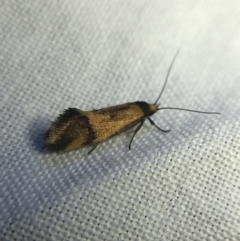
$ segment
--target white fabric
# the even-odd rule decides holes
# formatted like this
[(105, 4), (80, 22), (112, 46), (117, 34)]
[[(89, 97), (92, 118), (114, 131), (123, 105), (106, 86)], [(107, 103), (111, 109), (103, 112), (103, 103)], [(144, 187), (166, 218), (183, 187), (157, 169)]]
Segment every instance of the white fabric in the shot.
[[(240, 234), (240, 123), (239, 119), (240, 111), (239, 91), (240, 87), (240, 3), (236, 0), (204, 0), (200, 1), (182, 0), (149, 1), (145, 0), (123, 1), (72, 0), (52, 1), (43, 0), (27, 1), (2, 0), (0, 10), (0, 97), (1, 118), (0, 211), (0, 240), (191, 240), (239, 240)], [(171, 133), (161, 133), (147, 122), (133, 140), (132, 151), (127, 150), (132, 133), (123, 134), (99, 145), (90, 156), (86, 154), (90, 147), (66, 153), (46, 153), (42, 136), (54, 119), (66, 108), (73, 107), (89, 110), (140, 100), (154, 102), (162, 87), (168, 68), (178, 48), (180, 53), (172, 70), (167, 87), (160, 101), (162, 106), (182, 107), (206, 111), (220, 111), (221, 115), (204, 115), (185, 112), (165, 110), (154, 115), (153, 120), (163, 129), (171, 128)]]

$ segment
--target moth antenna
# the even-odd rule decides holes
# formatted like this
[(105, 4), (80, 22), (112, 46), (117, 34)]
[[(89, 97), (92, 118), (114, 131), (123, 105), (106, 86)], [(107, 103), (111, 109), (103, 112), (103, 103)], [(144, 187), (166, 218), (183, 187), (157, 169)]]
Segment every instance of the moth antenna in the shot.
[(178, 50), (175, 55), (170, 66), (168, 70), (167, 75), (165, 79), (165, 81), (161, 91), (157, 99), (154, 104), (156, 105), (159, 100), (161, 97), (162, 93), (163, 93), (167, 83), (168, 79), (170, 73), (174, 63), (179, 52), (179, 50)]
[(205, 114), (221, 114), (218, 112), (206, 112), (194, 110), (182, 108), (168, 107), (161, 107), (163, 108), (158, 108), (158, 110), (164, 110), (168, 109), (177, 110), (181, 110), (185, 111), (198, 113)]

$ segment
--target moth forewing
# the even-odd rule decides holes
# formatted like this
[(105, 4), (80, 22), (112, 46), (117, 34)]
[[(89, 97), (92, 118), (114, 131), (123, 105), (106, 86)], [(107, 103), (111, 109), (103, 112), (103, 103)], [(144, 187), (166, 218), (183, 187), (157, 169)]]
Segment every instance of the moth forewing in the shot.
[(73, 150), (89, 144), (96, 144), (106, 140), (111, 137), (130, 129), (143, 121), (149, 115), (149, 111), (152, 111), (146, 102), (134, 102), (92, 111), (84, 111), (74, 108), (70, 108), (64, 111), (52, 124), (50, 128), (45, 135), (45, 140), (49, 150)]

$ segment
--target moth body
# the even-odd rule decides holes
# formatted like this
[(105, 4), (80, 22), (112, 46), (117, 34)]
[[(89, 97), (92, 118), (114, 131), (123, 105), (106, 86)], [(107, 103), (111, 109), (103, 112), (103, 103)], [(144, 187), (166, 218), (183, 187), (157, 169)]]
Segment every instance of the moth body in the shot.
[(128, 130), (140, 123), (146, 118), (154, 114), (158, 109), (157, 105), (139, 101), (96, 110), (90, 111), (85, 111), (75, 108), (70, 108), (64, 111), (51, 125), (44, 138), (49, 150), (63, 150), (67, 151), (76, 149), (89, 144), (97, 144), (108, 139), (109, 138)]

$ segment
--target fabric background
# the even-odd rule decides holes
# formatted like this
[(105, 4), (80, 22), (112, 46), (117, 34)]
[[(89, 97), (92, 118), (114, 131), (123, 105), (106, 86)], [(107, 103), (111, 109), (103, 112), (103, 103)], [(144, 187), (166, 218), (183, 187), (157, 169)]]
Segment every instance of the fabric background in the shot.
[[(45, 0), (25, 1), (2, 0), (0, 10), (0, 71), (1, 107), (0, 210), (0, 240), (191, 240), (240, 240), (240, 168), (239, 164), (240, 128), (240, 103), (239, 99), (240, 81), (240, 3), (236, 0), (202, 0), (198, 1), (184, 0), (149, 1), (145, 0), (123, 1), (72, 0), (50, 1)], [(162, 106), (183, 107), (206, 111), (220, 111), (221, 115), (206, 115), (166, 110), (153, 115), (153, 120), (163, 128), (172, 130), (165, 135), (146, 123), (133, 142), (132, 150), (128, 152), (128, 144), (132, 134), (126, 133), (101, 144), (91, 155), (87, 155), (89, 147), (66, 153), (49, 153), (45, 151), (42, 136), (56, 116), (68, 107), (76, 107), (85, 110), (95, 109), (140, 100), (154, 102), (160, 92), (168, 68), (178, 48), (180, 53), (173, 68), (167, 87), (161, 100)]]

